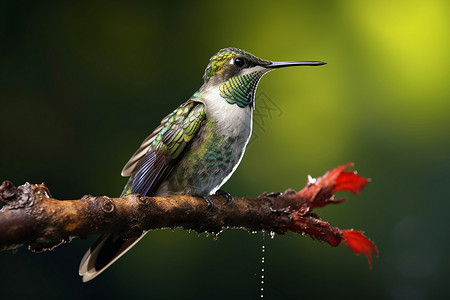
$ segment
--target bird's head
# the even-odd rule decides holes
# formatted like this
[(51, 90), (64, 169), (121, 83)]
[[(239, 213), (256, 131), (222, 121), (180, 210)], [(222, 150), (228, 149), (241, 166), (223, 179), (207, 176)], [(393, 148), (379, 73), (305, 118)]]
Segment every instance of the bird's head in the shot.
[(231, 104), (236, 104), (241, 107), (245, 107), (252, 104), (258, 83), (264, 74), (275, 69), (290, 66), (314, 66), (326, 64), (318, 61), (297, 61), (275, 62), (259, 58), (243, 50), (236, 48), (226, 48), (221, 50), (211, 57), (210, 61), (205, 71), (203, 89), (215, 88), (219, 87), (221, 96)]

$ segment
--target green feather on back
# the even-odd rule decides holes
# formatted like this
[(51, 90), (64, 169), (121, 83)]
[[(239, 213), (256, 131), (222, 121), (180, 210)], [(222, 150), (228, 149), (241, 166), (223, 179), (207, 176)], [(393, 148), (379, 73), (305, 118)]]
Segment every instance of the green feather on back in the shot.
[(188, 142), (190, 142), (197, 132), (206, 115), (203, 105), (193, 101), (190, 101), (181, 106), (174, 111), (168, 119), (166, 124), (158, 134), (152, 144), (156, 148), (155, 150), (162, 155), (170, 156), (172, 159), (176, 159), (183, 150)]
[[(151, 196), (159, 187), (160, 183), (164, 181), (171, 172), (174, 166), (183, 155), (187, 147), (192, 141), (197, 134), (202, 123), (206, 119), (205, 106), (199, 102), (190, 100), (174, 110), (163, 122), (156, 133), (154, 131), (155, 137), (149, 148), (145, 154), (137, 158), (138, 160), (128, 183), (124, 190), (124, 194), (130, 193), (137, 193)], [(137, 153), (141, 153), (138, 149)]]

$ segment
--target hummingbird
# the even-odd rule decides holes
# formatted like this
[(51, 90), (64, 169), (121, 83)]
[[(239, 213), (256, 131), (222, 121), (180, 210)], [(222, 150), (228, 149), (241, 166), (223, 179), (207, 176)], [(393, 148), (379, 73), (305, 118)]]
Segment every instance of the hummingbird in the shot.
[[(319, 61), (294, 61), (278, 62), (261, 59), (243, 50), (230, 47), (221, 50), (212, 56), (204, 72), (203, 85), (190, 98), (162, 120), (160, 125), (144, 140), (139, 148), (125, 165), (121, 173), (124, 177), (130, 176), (122, 194), (139, 194), (149, 196), (156, 196), (184, 194), (203, 197), (211, 210), (213, 203), (209, 196), (215, 194), (222, 195), (228, 203), (232, 203), (232, 196), (219, 188), (232, 176), (241, 161), (252, 132), (252, 121), (257, 85), (264, 74), (276, 69), (293, 66), (316, 66), (326, 64)], [(117, 234), (104, 234), (88, 249), (80, 264), (79, 273), (85, 283), (100, 274), (140, 240), (146, 232), (139, 237), (125, 239)]]

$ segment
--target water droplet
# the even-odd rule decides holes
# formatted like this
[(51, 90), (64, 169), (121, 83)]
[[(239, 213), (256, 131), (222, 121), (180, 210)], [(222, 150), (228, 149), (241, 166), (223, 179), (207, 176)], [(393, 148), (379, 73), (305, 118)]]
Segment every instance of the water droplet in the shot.
[[(263, 287), (264, 283), (263, 277), (264, 279), (264, 275), (262, 275), (264, 271), (264, 268), (263, 268), (265, 261), (264, 253), (265, 251), (265, 245), (262, 245), (261, 250), (262, 255), (261, 258), (261, 262), (262, 266), (261, 271), (261, 279), (260, 283), (261, 293), (260, 295), (262, 299), (264, 297), (263, 293), (264, 289)], [(263, 241), (264, 243), (264, 238), (265, 234), (263, 232)]]
[(309, 175), (308, 176), (308, 183), (311, 184), (315, 184), (317, 180), (315, 179), (317, 178), (314, 178)]

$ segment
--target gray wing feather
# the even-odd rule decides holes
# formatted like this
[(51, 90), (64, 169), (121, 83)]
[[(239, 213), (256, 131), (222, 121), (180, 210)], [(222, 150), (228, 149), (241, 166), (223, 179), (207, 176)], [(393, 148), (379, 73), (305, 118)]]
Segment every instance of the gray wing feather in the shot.
[(160, 131), (166, 124), (169, 118), (173, 113), (172, 113), (167, 116), (163, 118), (159, 126), (144, 140), (141, 145), (138, 149), (132, 156), (123, 168), (120, 176), (127, 177), (132, 175), (135, 173), (140, 161), (149, 150), (154, 140)]

